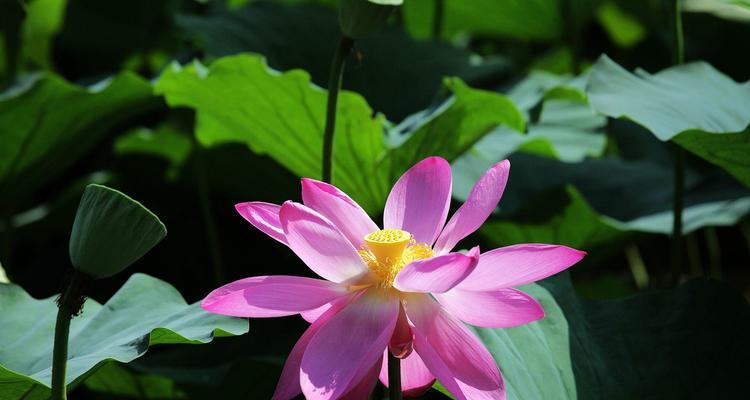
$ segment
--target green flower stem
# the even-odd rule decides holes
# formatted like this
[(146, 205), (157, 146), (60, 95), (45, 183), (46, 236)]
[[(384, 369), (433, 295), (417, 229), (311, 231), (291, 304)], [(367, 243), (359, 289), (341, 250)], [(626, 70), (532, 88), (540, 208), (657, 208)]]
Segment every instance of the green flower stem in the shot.
[(389, 400), (402, 400), (401, 379), (400, 360), (392, 355), (390, 351), (388, 351), (388, 372), (389, 394)]
[(66, 374), (66, 366), (68, 350), (68, 343), (70, 323), (72, 315), (71, 311), (68, 307), (59, 306), (55, 328), (52, 369), (52, 400), (63, 400), (67, 399), (65, 378)]
[[(684, 180), (685, 158), (684, 150), (673, 142), (674, 150), (673, 222), (671, 254), (672, 278), (674, 283), (677, 283), (682, 269), (683, 255), (683, 243), (682, 231), (683, 225), (682, 220), (684, 204)], [(684, 63), (684, 42), (682, 24), (681, 0), (673, 0), (673, 14), (674, 18), (673, 27), (673, 45), (674, 63), (678, 65)]]
[(326, 121), (323, 142), (323, 157), (322, 176), (324, 182), (331, 183), (332, 177), (332, 160), (333, 142), (337, 109), (337, 100), (341, 85), (345, 61), (351, 50), (354, 44), (354, 40), (343, 35), (334, 54), (331, 66), (328, 84), (328, 97), (326, 115)]
[(54, 335), (54, 341), (52, 367), (52, 400), (67, 400), (66, 377), (66, 367), (68, 355), (68, 343), (71, 318), (79, 313), (83, 306), (85, 299), (84, 295), (85, 289), (91, 282), (91, 278), (80, 272), (73, 270), (60, 296), (57, 301), (58, 305), (58, 311)]
[(434, 9), (432, 29), (432, 36), (434, 40), (439, 40), (442, 35), (444, 15), (445, 0), (434, 0)]

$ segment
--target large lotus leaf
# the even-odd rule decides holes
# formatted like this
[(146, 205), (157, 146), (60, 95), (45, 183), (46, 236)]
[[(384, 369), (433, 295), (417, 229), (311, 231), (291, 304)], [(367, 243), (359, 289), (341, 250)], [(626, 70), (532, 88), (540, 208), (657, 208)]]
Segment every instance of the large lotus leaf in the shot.
[[(165, 96), (169, 105), (191, 107), (197, 110), (196, 135), (201, 143), (209, 146), (227, 142), (246, 143), (255, 153), (268, 154), (298, 176), (318, 178), (321, 173), (322, 142), (326, 102), (326, 91), (312, 85), (306, 71), (294, 70), (281, 74), (269, 69), (262, 57), (246, 55), (219, 58), (208, 69), (197, 62), (184, 68), (174, 64), (160, 77), (155, 90)], [(355, 93), (341, 92), (339, 99), (333, 154), (333, 181), (341, 188), (356, 197), (365, 208), (373, 210), (384, 201), (387, 185), (384, 174), (374, 174), (377, 160), (385, 150), (383, 134), (383, 117), (372, 117), (372, 111), (363, 98)]]
[[(499, 59), (481, 59), (464, 50), (446, 43), (414, 40), (396, 26), (388, 26), (357, 42), (356, 50), (359, 57), (350, 57), (344, 73), (343, 86), (364, 96), (376, 111), (385, 113), (390, 120), (400, 120), (409, 114), (428, 106), (434, 98), (444, 76), (457, 76), (470, 83), (488, 78), (504, 70), (508, 66)], [(272, 68), (283, 70), (299, 68), (309, 72), (313, 83), (326, 87), (332, 54), (340, 35), (336, 12), (329, 8), (311, 5), (290, 5), (267, 2), (255, 2), (237, 10), (218, 10), (205, 16), (189, 15), (177, 16), (177, 22), (187, 33), (200, 37), (206, 56), (218, 57), (247, 52), (261, 53)]]
[[(197, 63), (184, 67), (174, 65), (163, 74), (156, 85), (157, 92), (164, 94), (170, 106), (188, 106), (197, 110), (196, 134), (200, 142), (208, 146), (226, 142), (246, 143), (255, 153), (268, 154), (298, 176), (317, 177), (321, 174), (322, 133), (325, 113), (326, 92), (310, 84), (309, 75), (303, 71), (293, 70), (281, 74), (269, 69), (261, 57), (248, 55), (219, 58), (209, 68)], [(340, 96), (333, 155), (333, 182), (372, 212), (380, 212), (392, 180), (417, 161), (431, 155), (440, 155), (453, 160), (491, 130), (502, 124), (523, 130), (523, 117), (510, 99), (498, 94), (470, 88), (457, 78), (446, 79), (446, 86), (455, 93), (449, 102), (425, 117), (407, 121), (391, 133), (392, 143), (386, 146), (384, 133), (385, 121), (382, 116), (372, 116), (372, 111), (363, 98), (355, 93), (343, 91)]]
[(572, 287), (567, 272), (541, 282), (543, 288), (532, 286), (522, 288), (541, 301), (547, 313), (545, 319), (525, 326), (508, 329), (476, 329), (477, 333), (498, 362), (504, 376), (509, 400), (534, 399), (568, 399), (701, 398), (734, 398), (744, 395), (750, 388), (750, 381), (744, 378), (744, 363), (750, 355), (750, 345), (745, 338), (750, 334), (750, 309), (743, 297), (722, 283), (700, 279), (688, 282), (674, 289), (644, 293), (616, 300), (589, 300), (579, 297)]
[(631, 74), (606, 56), (602, 56), (591, 69), (587, 89), (590, 104), (597, 111), (615, 118), (628, 118), (647, 128), (662, 141), (667, 141), (682, 132), (690, 130), (699, 130), (709, 133), (734, 133), (744, 131), (750, 122), (750, 81), (740, 85), (705, 62), (697, 62), (673, 67), (652, 75), (638, 70), (636, 74)]
[(653, 75), (641, 71), (631, 74), (607, 57), (603, 55), (592, 68), (588, 84), (588, 94), (591, 106), (603, 114), (617, 118), (628, 118), (647, 128), (662, 141), (673, 140), (690, 151), (722, 167), (746, 185), (750, 186), (750, 169), (743, 154), (750, 132), (746, 130), (750, 122), (750, 82), (737, 83), (705, 62), (697, 62), (670, 68)]
[[(143, 274), (134, 274), (108, 302), (102, 305), (92, 300), (86, 301), (82, 314), (72, 319), (70, 333), (68, 367), (66, 379), (68, 383), (76, 383), (101, 363), (111, 360), (129, 362), (145, 353), (151, 345), (184, 343), (189, 344), (208, 343), (215, 337), (244, 334), (249, 330), (246, 320), (221, 316), (203, 311), (197, 303), (188, 306), (176, 289), (165, 282)], [(3, 322), (0, 326), (0, 386), (7, 399), (21, 399), (26, 392), (49, 393), (46, 389), (50, 384), (54, 326), (57, 309), (54, 297), (41, 300), (34, 299), (17, 285), (0, 285), (0, 312), (3, 316)]]
[[(18, 85), (0, 95), (0, 188), (13, 187), (14, 197), (32, 189), (54, 177), (101, 140), (108, 130), (125, 120), (158, 104), (152, 94), (152, 89), (148, 82), (131, 73), (124, 73), (89, 87), (74, 85), (51, 73), (42, 73), (27, 78)], [(2, 196), (1, 202), (11, 202), (10, 197)]]

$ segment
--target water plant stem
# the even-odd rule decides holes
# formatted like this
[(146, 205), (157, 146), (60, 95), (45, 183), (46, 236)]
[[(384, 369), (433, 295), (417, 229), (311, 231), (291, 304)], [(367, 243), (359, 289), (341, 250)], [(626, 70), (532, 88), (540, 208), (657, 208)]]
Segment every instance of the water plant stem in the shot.
[(344, 67), (346, 59), (354, 45), (354, 40), (345, 36), (342, 36), (335, 51), (331, 65), (328, 83), (328, 95), (323, 142), (323, 154), (322, 177), (324, 182), (331, 183), (332, 177), (332, 162), (333, 142), (337, 110), (337, 101), (341, 86)]
[(388, 372), (389, 394), (389, 400), (402, 400), (401, 380), (400, 363), (400, 359), (394, 357), (388, 350)]
[(66, 375), (66, 368), (68, 349), (68, 344), (70, 323), (72, 315), (72, 311), (66, 306), (61, 305), (58, 309), (56, 324), (55, 326), (51, 385), (52, 383), (52, 400), (67, 400), (65, 377)]
[[(684, 150), (673, 142), (674, 153), (673, 221), (671, 255), (671, 262), (673, 279), (673, 283), (677, 283), (682, 269), (683, 253), (682, 220), (684, 204), (684, 180), (685, 158)], [(681, 0), (673, 0), (673, 61), (676, 66), (684, 62), (684, 41), (682, 25)]]
[(54, 335), (51, 384), (52, 386), (52, 400), (67, 400), (66, 377), (66, 370), (68, 354), (68, 343), (71, 318), (79, 313), (83, 306), (85, 299), (84, 295), (85, 289), (91, 284), (91, 278), (73, 269), (67, 279), (61, 294), (57, 300), (58, 310)]
[(444, 15), (445, 0), (434, 0), (434, 9), (432, 29), (432, 38), (435, 40), (439, 40), (442, 35)]

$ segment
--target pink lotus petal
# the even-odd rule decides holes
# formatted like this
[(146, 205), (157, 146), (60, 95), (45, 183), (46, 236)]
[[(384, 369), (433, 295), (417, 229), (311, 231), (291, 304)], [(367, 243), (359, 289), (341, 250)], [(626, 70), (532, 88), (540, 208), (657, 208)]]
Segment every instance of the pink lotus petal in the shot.
[(239, 214), (255, 227), (281, 243), (288, 244), (279, 219), (279, 211), (282, 206), (263, 202), (246, 202), (237, 204), (236, 203), (235, 208)]
[(346, 194), (334, 186), (320, 181), (304, 178), (302, 182), (302, 196), (304, 204), (329, 219), (349, 240), (355, 248), (360, 248), (364, 242), (364, 236), (380, 229), (361, 207)]
[(369, 399), (377, 383), (380, 367), (379, 359), (370, 369), (361, 381), (348, 390), (346, 394), (339, 399), (341, 400), (356, 400)]
[(402, 175), (393, 187), (387, 199), (384, 214), (384, 228), (401, 229), (411, 233), (417, 242), (432, 245), (445, 224), (450, 201), (452, 183), (450, 166), (448, 162), (440, 157), (429, 157), (419, 162)]
[(286, 316), (317, 308), (347, 294), (346, 288), (335, 283), (323, 280), (296, 276), (259, 276), (239, 280), (223, 286), (213, 291), (202, 301), (201, 305), (204, 310), (219, 314), (240, 317), (253, 317), (257, 318)]
[[(416, 352), (412, 352), (407, 358), (401, 360), (401, 383), (402, 391), (405, 397), (416, 397), (421, 395), (431, 388), (435, 380), (435, 378), (425, 365), (421, 358)], [(384, 353), (380, 375), (381, 382), (387, 387), (389, 387), (387, 360), (387, 353)]]
[(575, 264), (585, 256), (585, 252), (563, 246), (540, 244), (519, 244), (515, 245), (499, 248), (480, 255), (479, 261), (473, 273), (472, 273), (456, 287), (464, 290), (485, 291), (527, 284), (543, 279), (562, 271)]
[[(287, 358), (273, 396), (271, 400), (288, 400), (294, 398), (302, 392), (300, 384), (300, 369), (303, 356), (306, 349), (310, 341), (315, 335), (330, 319), (344, 308), (349, 301), (344, 302), (337, 302), (318, 318), (303, 334), (297, 342)], [(345, 297), (349, 300), (358, 296), (358, 292)]]
[(352, 300), (352, 296), (345, 296), (334, 299), (330, 302), (323, 305), (315, 309), (299, 312), (303, 319), (310, 323), (313, 323), (330, 309), (332, 308), (336, 308), (340, 309), (344, 307)]
[(310, 342), (302, 359), (300, 381), (303, 392), (307, 399), (336, 399), (345, 394), (352, 384), (360, 382), (383, 353), (393, 332), (398, 315), (399, 299), (383, 289), (373, 288), (366, 290), (361, 296), (332, 318), (318, 331)]
[(343, 282), (370, 272), (357, 251), (345, 236), (327, 219), (308, 207), (301, 204), (287, 201), (282, 205), (279, 215), (290, 248), (304, 261), (307, 266), (323, 278), (333, 282)]
[(456, 289), (444, 293), (435, 295), (436, 299), (454, 316), (469, 324), (482, 327), (499, 328), (505, 328), (522, 325), (535, 321), (544, 317), (544, 311), (541, 305), (534, 299), (528, 295), (518, 290), (510, 288), (479, 292)]
[(475, 247), (468, 254), (456, 253), (451, 253), (427, 259), (412, 262), (404, 267), (398, 274), (394, 281), (394, 287), (404, 292), (423, 292), (442, 293), (448, 291), (470, 275), (476, 266), (479, 258), (479, 248)]
[(449, 314), (432, 299), (425, 296), (413, 296), (406, 300), (406, 312), (414, 327), (415, 339), (415, 350), (435, 377), (459, 400), (491, 399), (505, 399), (505, 388), (497, 365), (488, 351), (473, 333), (468, 330), (464, 324)]
[(399, 307), (399, 313), (396, 325), (388, 346), (388, 351), (397, 358), (402, 359), (407, 357), (412, 353), (413, 347), (413, 334), (404, 310), (403, 307)]
[(472, 189), (466, 201), (453, 215), (438, 238), (434, 250), (436, 254), (443, 254), (451, 251), (458, 242), (478, 229), (493, 212), (502, 196), (508, 179), (510, 164), (507, 159), (492, 166), (477, 182)]

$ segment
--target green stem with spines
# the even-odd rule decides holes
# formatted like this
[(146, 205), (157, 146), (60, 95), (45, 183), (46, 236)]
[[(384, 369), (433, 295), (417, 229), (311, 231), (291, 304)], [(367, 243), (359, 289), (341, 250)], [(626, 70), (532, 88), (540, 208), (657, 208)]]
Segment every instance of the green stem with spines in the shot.
[(341, 88), (344, 67), (346, 59), (354, 45), (354, 40), (345, 36), (342, 36), (336, 49), (333, 58), (330, 70), (328, 85), (328, 94), (326, 114), (326, 120), (323, 138), (322, 175), (323, 181), (327, 183), (332, 183), (332, 177), (333, 138), (334, 138), (338, 96)]

